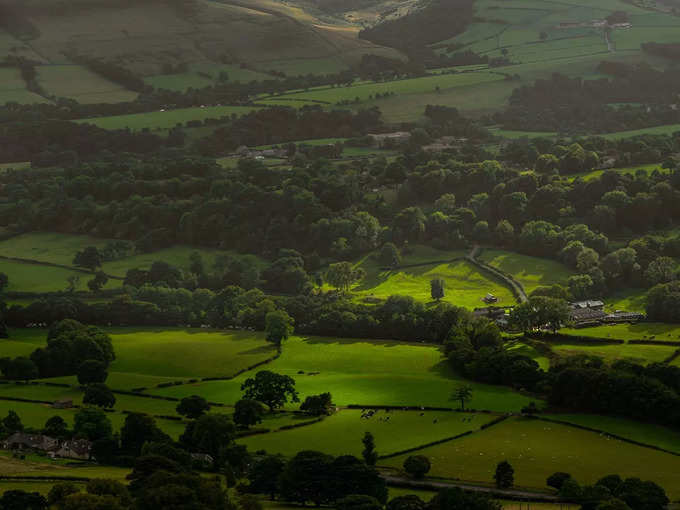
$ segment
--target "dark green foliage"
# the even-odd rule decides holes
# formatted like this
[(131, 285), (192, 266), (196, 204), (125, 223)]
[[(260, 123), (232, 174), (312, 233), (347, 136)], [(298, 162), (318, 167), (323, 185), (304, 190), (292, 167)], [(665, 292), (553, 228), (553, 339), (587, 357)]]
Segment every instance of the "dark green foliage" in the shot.
[(83, 398), (83, 403), (93, 405), (104, 408), (113, 408), (116, 402), (115, 394), (103, 383), (95, 383), (87, 385)]
[(3, 510), (47, 510), (47, 500), (37, 492), (29, 493), (22, 490), (7, 490), (0, 498), (0, 508)]
[(126, 416), (124, 424), (120, 431), (120, 440), (121, 450), (129, 455), (135, 456), (140, 454), (144, 443), (149, 442), (171, 442), (170, 438), (157, 426), (154, 418), (148, 415), (137, 413), (131, 413)]
[(80, 492), (80, 488), (73, 483), (69, 482), (61, 482), (53, 485), (49, 492), (47, 497), (47, 501), (49, 505), (60, 505), (67, 496)]
[(294, 322), (292, 318), (283, 310), (278, 310), (267, 313), (265, 317), (265, 325), (266, 339), (271, 342), (277, 345), (280, 345), (282, 341), (287, 340), (294, 330), (293, 326)]
[(0, 369), (5, 377), (6, 379), (23, 380), (29, 380), (39, 378), (38, 368), (32, 360), (24, 357), (18, 357), (13, 359), (7, 358), (0, 358)]
[(85, 360), (78, 369), (77, 376), (79, 384), (86, 385), (96, 383), (104, 383), (108, 377), (107, 364), (98, 360)]
[(378, 454), (375, 448), (375, 443), (374, 436), (369, 432), (365, 432), (362, 442), (364, 447), (362, 451), (362, 456), (367, 465), (371, 466), (375, 465), (378, 459)]
[(73, 265), (93, 270), (101, 266), (102, 262), (102, 257), (99, 251), (96, 247), (90, 246), (81, 251), (77, 252), (73, 260)]
[(335, 508), (338, 510), (382, 510), (383, 507), (377, 499), (371, 496), (363, 495), (350, 495), (335, 501)]
[(18, 414), (14, 410), (9, 410), (7, 415), (2, 419), (1, 424), (3, 430), (10, 434), (16, 432), (23, 431), (24, 427)]
[(318, 395), (309, 395), (300, 406), (300, 410), (312, 415), (317, 416), (327, 415), (331, 413), (333, 404), (332, 401), (332, 397), (330, 393), (326, 392)]
[(222, 414), (206, 414), (188, 424), (185, 431), (180, 438), (180, 442), (188, 449), (193, 452), (209, 454), (217, 461), (220, 457), (222, 450), (231, 445), (236, 435), (236, 428), (230, 416)]
[(556, 489), (559, 491), (567, 480), (571, 478), (570, 474), (562, 472), (556, 472), (548, 477), (546, 481), (547, 485)]
[(407, 495), (403, 496), (399, 496), (392, 499), (388, 502), (386, 506), (386, 510), (424, 510), (427, 505), (421, 498), (415, 495)]
[(256, 374), (254, 378), (248, 378), (241, 386), (241, 390), (244, 391), (244, 398), (259, 401), (266, 405), (272, 410), (280, 407), (288, 401), (299, 402), (298, 393), (295, 389), (295, 382), (292, 377), (278, 374), (268, 371), (261, 371)]
[(392, 243), (389, 242), (384, 244), (380, 251), (379, 256), (379, 261), (381, 265), (386, 267), (393, 268), (398, 267), (401, 263), (401, 257), (398, 248)]
[(494, 479), (496, 486), (501, 489), (506, 489), (512, 487), (514, 483), (514, 468), (506, 461), (502, 461), (497, 465), (496, 470), (494, 475)]
[(501, 510), (501, 504), (487, 496), (478, 493), (470, 492), (466, 492), (458, 488), (453, 488), (449, 489), (444, 489), (434, 496), (427, 506), (428, 510)]
[(193, 395), (191, 396), (182, 398), (182, 399), (176, 408), (177, 413), (190, 419), (196, 419), (198, 418), (210, 410), (211, 406), (206, 399), (198, 395)]
[(264, 412), (264, 406), (257, 401), (249, 399), (242, 399), (237, 401), (234, 407), (233, 419), (235, 424), (245, 428), (261, 423)]
[(445, 295), (445, 283), (443, 279), (437, 278), (430, 281), (431, 295), (432, 299), (438, 301), (442, 299)]
[(76, 414), (74, 420), (73, 432), (75, 437), (83, 437), (92, 441), (111, 438), (112, 434), (112, 426), (110, 421), (104, 412), (99, 409), (88, 407), (83, 407)]
[(430, 468), (430, 463), (429, 459), (425, 456), (421, 455), (417, 455), (413, 456), (409, 456), (404, 462), (403, 467), (406, 473), (412, 477), (417, 479), (422, 478), (429, 472)]
[(69, 435), (68, 424), (62, 417), (57, 415), (51, 417), (47, 420), (43, 429), (43, 434), (55, 438), (65, 438)]
[(87, 282), (88, 288), (93, 292), (99, 292), (107, 283), (109, 279), (107, 275), (102, 271), (97, 271), (94, 278)]
[(244, 489), (250, 492), (258, 494), (265, 494), (274, 499), (279, 490), (278, 480), (287, 465), (282, 456), (267, 455), (256, 460), (252, 465), (248, 471), (247, 476), (250, 482)]

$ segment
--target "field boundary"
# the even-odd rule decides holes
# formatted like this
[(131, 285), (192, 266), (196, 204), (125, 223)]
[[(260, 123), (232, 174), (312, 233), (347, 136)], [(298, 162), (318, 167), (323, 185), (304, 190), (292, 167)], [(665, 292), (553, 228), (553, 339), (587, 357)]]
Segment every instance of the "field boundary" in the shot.
[(622, 345), (627, 342), (624, 340), (611, 338), (593, 337), (578, 335), (571, 335), (557, 332), (553, 333), (541, 332), (526, 332), (523, 337), (533, 340), (537, 340), (550, 343), (564, 342), (565, 343), (575, 344), (610, 345)]
[(477, 245), (476, 244), (465, 259), (480, 269), (490, 274), (499, 279), (508, 287), (509, 287), (516, 299), (521, 303), (527, 302), (528, 298), (526, 292), (521, 283), (516, 280), (510, 275), (506, 274), (502, 271), (479, 260), (477, 256), (484, 250)]
[(399, 451), (379, 456), (378, 459), (382, 460), (391, 458), (409, 453), (415, 452), (430, 447), (445, 443), (485, 430), (508, 419), (512, 415), (504, 415), (482, 425), (477, 429), (472, 429), (456, 435), (420, 445)]
[(680, 457), (680, 452), (670, 450), (657, 446), (634, 440), (599, 429), (557, 419), (538, 416), (535, 416), (530, 419), (535, 419), (551, 423), (559, 424), (604, 435), (623, 442), (663, 452), (675, 456)]
[[(95, 271), (92, 271), (78, 267), (35, 260), (33, 259), (27, 259), (16, 257), (11, 257), (0, 255), (0, 259), (9, 261), (22, 263), (24, 264), (37, 265), (60, 268), (69, 270), (85, 274), (94, 275), (96, 274)], [(126, 279), (123, 277), (117, 276), (104, 273), (109, 279), (122, 280)]]

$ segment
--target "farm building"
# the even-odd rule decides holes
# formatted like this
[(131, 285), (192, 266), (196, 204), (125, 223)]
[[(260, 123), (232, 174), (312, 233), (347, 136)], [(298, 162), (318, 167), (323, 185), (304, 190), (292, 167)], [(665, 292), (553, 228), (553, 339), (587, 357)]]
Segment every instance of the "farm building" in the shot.
[(6, 439), (2, 444), (3, 449), (15, 451), (33, 451), (45, 453), (51, 457), (57, 457), (81, 460), (89, 460), (92, 446), (90, 441), (82, 439), (61, 441), (41, 434), (29, 434), (17, 432)]
[(382, 148), (390, 148), (395, 147), (402, 144), (406, 142), (410, 139), (410, 133), (406, 132), (391, 132), (393, 133), (371, 134), (367, 135), (372, 138), (376, 146)]

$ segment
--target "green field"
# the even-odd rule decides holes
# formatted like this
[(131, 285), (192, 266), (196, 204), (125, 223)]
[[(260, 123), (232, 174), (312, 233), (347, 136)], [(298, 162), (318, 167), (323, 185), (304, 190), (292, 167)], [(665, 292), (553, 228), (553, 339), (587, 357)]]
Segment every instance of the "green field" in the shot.
[(428, 303), (433, 301), (430, 294), (430, 280), (441, 277), (445, 282), (445, 293), (444, 302), (471, 309), (484, 306), (482, 299), (488, 292), (497, 296), (500, 304), (506, 306), (515, 304), (515, 299), (510, 290), (504, 284), (481, 272), (469, 262), (462, 260), (441, 264), (430, 264), (393, 270), (382, 270), (378, 262), (369, 256), (362, 260), (358, 265), (366, 271), (366, 277), (351, 289), (360, 298), (369, 298), (385, 299), (392, 295), (408, 295), (419, 301)]
[[(41, 96), (27, 90), (25, 81), (24, 81), (18, 68), (6, 68), (4, 67), (0, 69), (0, 105), (4, 105), (8, 102), (15, 102), (20, 104), (41, 103), (47, 102), (47, 100)], [(2, 37), (0, 37), (0, 44), (2, 41)]]
[(546, 356), (540, 353), (538, 350), (531, 346), (517, 340), (510, 340), (505, 342), (505, 349), (514, 353), (523, 355), (531, 358), (539, 364), (540, 368), (547, 371), (550, 366), (550, 359)]
[(17, 162), (15, 163), (4, 163), (0, 164), (0, 175), (12, 170), (16, 170), (19, 171), (29, 169), (31, 168), (31, 162)]
[[(205, 377), (226, 377), (273, 356), (277, 352), (273, 344), (266, 342), (262, 332), (222, 331), (203, 329), (169, 328), (111, 328), (106, 330), (111, 336), (116, 357), (110, 368), (109, 386), (118, 389), (128, 389), (153, 385), (164, 382)], [(0, 346), (8, 345), (2, 352), (9, 356), (28, 355), (36, 348), (45, 344), (46, 331), (37, 329), (23, 330), (10, 330), (10, 340), (0, 340)], [(74, 377), (56, 379), (57, 382), (76, 384)]]
[(656, 171), (667, 173), (669, 170), (662, 169), (660, 164), (651, 164), (647, 165), (641, 165), (632, 167), (620, 168), (616, 168), (604, 170), (597, 170), (585, 173), (577, 174), (571, 174), (564, 176), (570, 180), (578, 178), (588, 181), (601, 177), (606, 172), (616, 172), (620, 174), (630, 175), (634, 175), (641, 171), (648, 175), (649, 175)]
[(48, 94), (61, 98), (71, 98), (82, 104), (95, 103), (115, 103), (133, 101), (137, 98), (138, 94), (110, 81), (103, 77), (79, 65), (45, 65), (36, 67), (38, 74), (38, 81), (41, 86)]
[(671, 341), (675, 342), (680, 341), (680, 325), (648, 322), (641, 322), (634, 324), (625, 324), (609, 325), (587, 328), (581, 328), (577, 329), (567, 328), (560, 330), (561, 333), (581, 336), (627, 340), (640, 340)]
[(206, 106), (153, 112), (105, 117), (82, 119), (75, 122), (83, 124), (91, 124), (104, 129), (123, 129), (140, 130), (147, 129), (151, 130), (170, 129), (190, 121), (202, 121), (208, 119), (215, 119), (235, 115), (240, 116), (257, 109), (252, 107), (232, 106)]
[(514, 277), (524, 288), (528, 294), (539, 287), (557, 284), (565, 285), (569, 277), (573, 274), (570, 269), (557, 261), (524, 255), (506, 251), (485, 249), (480, 256), (480, 260)]
[(76, 253), (88, 246), (94, 246), (98, 248), (103, 248), (108, 240), (88, 236), (72, 235), (49, 232), (33, 232), (15, 236), (0, 242), (0, 256), (5, 257), (18, 258), (69, 266), (73, 265), (73, 259)]
[(660, 425), (644, 423), (617, 417), (585, 414), (549, 414), (545, 417), (591, 428), (597, 430), (601, 430), (624, 438), (680, 453), (680, 432)]
[(550, 346), (555, 353), (562, 356), (567, 356), (579, 354), (586, 354), (601, 357), (610, 362), (622, 359), (628, 359), (642, 364), (657, 362), (663, 362), (675, 353), (678, 347), (657, 345), (621, 344), (597, 344), (589, 345), (585, 344), (551, 343)]
[(669, 135), (674, 133), (680, 131), (680, 124), (668, 125), (658, 126), (636, 130), (616, 132), (602, 135), (605, 139), (616, 140), (643, 135)]
[[(637, 477), (647, 480), (652, 480), (662, 485), (672, 499), (680, 497), (680, 457), (608, 438), (595, 433), (567, 426), (522, 418), (512, 418), (502, 423), (463, 438), (418, 451), (429, 458), (432, 464), (430, 475), (492, 484), (494, 471), (498, 462), (508, 460), (515, 469), (515, 486), (546, 489), (545, 481), (548, 476), (557, 471), (571, 472), (581, 483), (591, 483), (608, 474), (617, 473), (624, 477)], [(406, 455), (378, 462), (383, 465), (401, 468)]]
[(495, 416), (448, 412), (426, 412), (422, 415), (416, 411), (378, 411), (371, 419), (361, 419), (361, 410), (342, 410), (318, 423), (304, 427), (262, 435), (251, 436), (239, 441), (247, 446), (250, 451), (265, 450), (270, 453), (278, 453), (288, 456), (292, 456), (302, 450), (308, 449), (321, 451), (334, 455), (350, 454), (360, 456), (363, 448), (361, 440), (365, 432), (370, 432), (374, 435), (379, 456), (394, 453), (473, 430), (492, 420)]
[[(65, 268), (18, 262), (4, 259), (0, 259), (0, 271), (9, 276), (9, 284), (6, 291), (13, 292), (33, 292), (38, 293), (64, 291), (68, 288), (68, 277), (78, 277), (79, 280), (75, 290), (87, 290), (87, 281), (93, 278), (92, 274), (70, 270)], [(123, 283), (119, 280), (109, 280), (104, 288), (109, 289), (118, 287)]]
[[(370, 341), (329, 338), (305, 338), (293, 337), (284, 343), (281, 357), (262, 368), (294, 377), (301, 398), (326, 391), (331, 392), (335, 404), (342, 406), (353, 404), (366, 406), (377, 405), (409, 405), (447, 407), (456, 408), (458, 403), (449, 400), (450, 392), (464, 381), (452, 373), (439, 348), (431, 346), (391, 341)], [(229, 381), (218, 381), (150, 390), (154, 394), (181, 397), (199, 393), (210, 400), (227, 404), (236, 402), (241, 396), (240, 384), (253, 373), (249, 372)], [(465, 382), (473, 387), (473, 397), (469, 408), (502, 411), (517, 410), (532, 400), (504, 387)]]
[(99, 466), (87, 463), (74, 462), (67, 466), (63, 460), (58, 459), (52, 460), (34, 455), (29, 455), (26, 460), (13, 459), (7, 452), (0, 452), (0, 471), (3, 475), (22, 476), (69, 477), (98, 478), (109, 478), (123, 481), (130, 471), (130, 468), (122, 468), (110, 466)]

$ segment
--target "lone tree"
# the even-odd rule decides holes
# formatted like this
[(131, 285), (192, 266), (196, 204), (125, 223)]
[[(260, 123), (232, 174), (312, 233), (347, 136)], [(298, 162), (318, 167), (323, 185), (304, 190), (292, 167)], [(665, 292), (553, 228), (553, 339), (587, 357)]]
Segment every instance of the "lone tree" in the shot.
[(512, 487), (514, 483), (514, 469), (506, 459), (497, 465), (496, 470), (494, 476), (495, 483), (497, 488), (502, 489), (506, 489)]
[(73, 264), (79, 267), (83, 267), (88, 269), (93, 270), (102, 265), (102, 256), (97, 248), (93, 246), (88, 246), (84, 250), (77, 252), (73, 260)]
[(378, 458), (378, 454), (375, 448), (375, 443), (374, 436), (369, 432), (365, 432), (362, 442), (365, 448), (362, 451), (362, 456), (367, 465), (372, 466), (376, 464)]
[(190, 419), (197, 419), (210, 410), (211, 407), (204, 397), (197, 395), (193, 395), (188, 397), (183, 398), (177, 406), (176, 409), (177, 413)]
[(94, 278), (88, 281), (87, 285), (91, 292), (97, 292), (101, 290), (105, 286), (109, 279), (107, 275), (102, 271), (97, 271)]
[(383, 245), (379, 254), (379, 261), (382, 266), (393, 268), (398, 267), (401, 263), (401, 259), (398, 248), (393, 243), (389, 242)]
[(241, 390), (244, 391), (244, 398), (258, 401), (263, 403), (269, 407), (270, 412), (282, 406), (290, 400), (292, 402), (299, 402), (298, 392), (295, 389), (295, 380), (289, 376), (279, 374), (269, 371), (261, 371), (256, 374), (254, 378), (248, 378), (241, 386)]
[(531, 417), (532, 417), (540, 412), (540, 410), (537, 406), (535, 402), (531, 402), (526, 406), (525, 406), (521, 409), (521, 413), (526, 416)]
[(559, 491), (562, 487), (566, 481), (572, 478), (570, 474), (565, 472), (555, 472), (547, 478), (546, 483), (547, 485), (556, 489)]
[(440, 301), (445, 295), (445, 284), (444, 280), (440, 278), (430, 280), (431, 296), (433, 300)]
[(471, 386), (467, 385), (461, 385), (455, 389), (451, 397), (451, 401), (452, 400), (460, 402), (461, 409), (465, 411), (465, 406), (472, 398), (472, 390)]
[(113, 408), (116, 402), (116, 399), (112, 391), (104, 383), (96, 383), (92, 384), (89, 384), (86, 389), (83, 398), (83, 404), (89, 404), (104, 408)]
[(406, 472), (412, 477), (418, 479), (423, 477), (429, 471), (431, 466), (429, 460), (426, 456), (420, 455), (416, 455), (414, 456), (409, 456), (404, 462), (403, 467)]
[(236, 425), (245, 428), (261, 423), (264, 412), (263, 406), (257, 401), (250, 399), (242, 399), (237, 401), (234, 408), (233, 420)]
[(345, 292), (349, 291), (351, 285), (363, 279), (365, 273), (362, 268), (355, 269), (350, 262), (342, 262), (330, 265), (326, 275), (326, 281), (331, 285)]
[(279, 346), (283, 340), (287, 340), (294, 330), (293, 326), (294, 321), (284, 310), (276, 310), (266, 314), (265, 319), (266, 340)]

